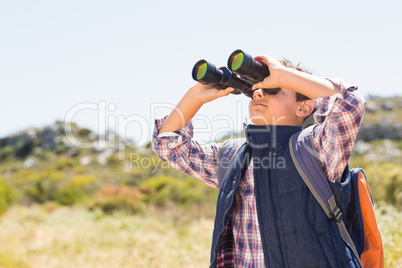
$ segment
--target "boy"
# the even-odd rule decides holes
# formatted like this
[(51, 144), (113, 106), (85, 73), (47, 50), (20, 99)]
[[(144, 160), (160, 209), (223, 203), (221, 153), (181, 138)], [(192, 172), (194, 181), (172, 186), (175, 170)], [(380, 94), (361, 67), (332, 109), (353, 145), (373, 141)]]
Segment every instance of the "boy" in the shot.
[[(211, 267), (360, 267), (356, 257), (343, 242), (335, 222), (327, 217), (299, 175), (290, 157), (288, 141), (291, 135), (302, 130), (303, 121), (317, 108), (316, 119), (320, 125), (314, 129), (314, 145), (323, 169), (329, 181), (333, 183), (339, 183), (351, 153), (365, 109), (365, 100), (359, 95), (354, 93), (356, 87), (348, 86), (340, 81), (323, 79), (285, 66), (270, 56), (257, 56), (256, 60), (268, 66), (271, 74), (261, 82), (253, 85), (254, 94), (249, 106), (249, 113), (252, 123), (245, 128), (246, 138), (252, 149), (252, 160), (234, 188), (221, 189), (218, 200), (211, 254)], [(191, 119), (203, 104), (227, 95), (235, 89), (217, 90), (198, 83), (189, 89), (177, 106), (168, 117), (156, 121), (153, 143), (154, 150), (160, 158), (184, 173), (198, 180), (218, 189), (217, 170), (218, 153), (223, 144), (207, 144), (199, 143), (193, 139)], [(277, 166), (263, 165), (268, 156), (283, 160)], [(281, 88), (276, 95), (261, 89)], [(240, 171), (234, 171), (224, 180), (232, 180)]]

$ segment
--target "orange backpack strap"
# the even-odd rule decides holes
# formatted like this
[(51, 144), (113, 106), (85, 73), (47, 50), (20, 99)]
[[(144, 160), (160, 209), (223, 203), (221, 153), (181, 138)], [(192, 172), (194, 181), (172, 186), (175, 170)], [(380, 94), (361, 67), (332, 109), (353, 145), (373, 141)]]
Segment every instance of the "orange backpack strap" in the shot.
[(372, 200), (371, 193), (366, 177), (363, 171), (364, 170), (360, 170), (358, 176), (358, 191), (360, 202), (360, 206), (363, 220), (364, 234), (364, 247), (363, 251), (361, 255), (361, 261), (364, 268), (379, 268), (384, 267), (384, 256), (381, 235), (377, 223)]

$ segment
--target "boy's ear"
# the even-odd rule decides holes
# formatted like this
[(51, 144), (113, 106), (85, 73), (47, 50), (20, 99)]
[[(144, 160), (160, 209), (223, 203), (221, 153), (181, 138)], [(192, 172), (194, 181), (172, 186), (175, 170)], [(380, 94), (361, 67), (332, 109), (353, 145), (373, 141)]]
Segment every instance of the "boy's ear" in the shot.
[(308, 116), (313, 112), (314, 108), (313, 104), (311, 100), (305, 100), (301, 102), (300, 101), (296, 112), (296, 114), (298, 117), (302, 117), (304, 118)]

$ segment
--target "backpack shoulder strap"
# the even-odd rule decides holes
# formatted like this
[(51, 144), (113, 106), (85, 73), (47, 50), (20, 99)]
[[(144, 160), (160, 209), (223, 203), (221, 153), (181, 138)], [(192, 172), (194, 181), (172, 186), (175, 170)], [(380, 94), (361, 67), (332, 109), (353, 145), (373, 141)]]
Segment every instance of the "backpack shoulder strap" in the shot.
[(327, 181), (327, 179), (320, 163), (318, 160), (318, 156), (315, 150), (314, 144), (312, 143), (310, 138), (313, 133), (314, 126), (311, 126), (293, 135), (289, 142), (289, 146), (292, 159), (300, 175), (329, 218), (332, 218), (333, 214), (330, 204), (330, 200), (334, 199), (333, 193)]
[(342, 213), (336, 203), (334, 195), (329, 185), (328, 180), (323, 170), (314, 146), (313, 133), (315, 126), (311, 126), (294, 134), (290, 139), (289, 146), (292, 159), (300, 175), (305, 183), (328, 217), (329, 218), (335, 218), (338, 227), (342, 238), (347, 245), (354, 253), (360, 263), (360, 257), (342, 219)]
[(230, 139), (225, 141), (219, 151), (218, 154), (217, 172), (219, 188), (220, 189), (223, 183), (223, 181), (226, 175), (228, 170), (232, 163), (237, 153), (242, 146), (246, 143), (246, 139), (244, 138), (241, 138), (237, 139)]

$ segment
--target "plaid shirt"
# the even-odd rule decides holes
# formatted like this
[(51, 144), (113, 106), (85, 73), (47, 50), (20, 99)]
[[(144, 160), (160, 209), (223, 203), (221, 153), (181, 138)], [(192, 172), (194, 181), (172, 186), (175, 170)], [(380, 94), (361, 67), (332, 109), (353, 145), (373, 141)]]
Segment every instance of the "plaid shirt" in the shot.
[[(314, 135), (315, 146), (324, 171), (330, 181), (339, 181), (351, 153), (365, 109), (365, 100), (355, 91), (358, 87), (350, 86), (338, 79), (329, 80), (341, 88), (341, 94), (312, 100), (314, 105), (317, 109), (315, 116), (316, 121), (320, 124), (315, 130)], [(217, 164), (218, 152), (223, 144), (217, 143), (211, 143), (207, 144), (199, 142), (193, 139), (193, 127), (191, 123), (177, 131), (158, 135), (160, 129), (166, 118), (156, 120), (153, 138), (153, 148), (158, 156), (173, 167), (186, 174), (218, 190), (217, 171)], [(232, 228), (234, 243), (234, 258), (232, 251), (223, 251), (218, 257), (217, 268), (226, 265), (241, 267), (265, 267), (263, 250), (261, 240), (254, 193), (253, 160), (237, 188), (235, 199), (236, 204), (231, 217), (231, 225), (226, 228)]]

